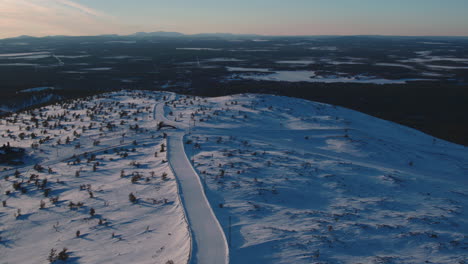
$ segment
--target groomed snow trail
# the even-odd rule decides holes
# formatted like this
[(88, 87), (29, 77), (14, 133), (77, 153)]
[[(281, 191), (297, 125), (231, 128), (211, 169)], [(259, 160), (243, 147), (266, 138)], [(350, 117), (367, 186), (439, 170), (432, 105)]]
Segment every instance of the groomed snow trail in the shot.
[(219, 264), (228, 263), (228, 251), (225, 236), (214, 214), (206, 197), (201, 183), (197, 174), (194, 170), (185, 154), (183, 142), (184, 132), (175, 132), (168, 136), (168, 159), (180, 185), (180, 190), (183, 203), (186, 210), (187, 216), (192, 232), (193, 246), (191, 263), (204, 264)]
[[(168, 160), (178, 181), (180, 194), (192, 234), (192, 250), (190, 263), (195, 264), (225, 264), (229, 263), (229, 254), (227, 242), (225, 235), (207, 199), (201, 182), (199, 176), (193, 168), (184, 150), (184, 138), (185, 132), (181, 130), (171, 131), (167, 129), (167, 154)], [(154, 109), (155, 111), (154, 116), (157, 122), (162, 121), (165, 123), (181, 127), (178, 123), (170, 121), (164, 116), (164, 103), (158, 103)]]

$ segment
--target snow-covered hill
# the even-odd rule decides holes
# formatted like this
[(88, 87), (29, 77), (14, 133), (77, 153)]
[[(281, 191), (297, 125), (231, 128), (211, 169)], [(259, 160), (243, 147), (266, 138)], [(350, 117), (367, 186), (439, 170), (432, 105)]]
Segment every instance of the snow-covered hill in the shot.
[[(346, 109), (297, 99), (264, 95), (240, 95), (211, 99), (181, 99), (170, 104), (173, 118), (196, 127), (186, 139), (186, 149), (205, 184), (209, 199), (226, 233), (231, 233), (231, 263), (466, 263), (468, 253), (468, 219), (466, 210), (468, 203), (468, 152), (466, 148), (436, 139), (417, 131)], [(229, 217), (233, 226), (229, 232)]]
[[(26, 149), (25, 163), (16, 178), (14, 165), (6, 166), (0, 180), (0, 199), (6, 203), (0, 210), (0, 263), (46, 263), (51, 249), (69, 249), (71, 262), (80, 263), (172, 263), (187, 263), (191, 249), (191, 239), (174, 175), (167, 164), (165, 134), (172, 133), (170, 127), (157, 131), (157, 121), (162, 119), (187, 133), (184, 139), (185, 150), (197, 171), (210, 204), (230, 244), (230, 263), (465, 263), (468, 259), (468, 216), (466, 210), (468, 203), (468, 152), (465, 147), (433, 138), (418, 131), (343, 108), (292, 98), (251, 94), (212, 98), (189, 97), (167, 93), (123, 91), (47, 107), (11, 116), (0, 121), (0, 146), (5, 144)], [(45, 168), (41, 172), (32, 167), (37, 163)], [(136, 203), (130, 202), (130, 192), (137, 198)], [(92, 207), (95, 212), (94, 216), (89, 215)]]
[[(167, 263), (186, 263), (189, 255), (190, 239), (182, 207), (178, 196), (176, 181), (166, 161), (166, 152), (161, 152), (162, 145), (166, 143), (162, 133), (157, 131), (151, 111), (155, 102), (161, 99), (163, 95), (122, 92), (59, 105), (55, 105), (1, 119), (0, 130), (2, 135), (0, 146), (6, 144), (27, 149), (26, 167), (18, 170), (18, 175), (12, 170), (1, 173), (0, 198), (5, 204), (0, 209), (0, 263), (47, 263), (50, 252), (54, 248), (58, 253), (67, 247), (71, 263)], [(29, 164), (40, 164), (44, 169), (35, 168)], [(136, 200), (131, 202), (131, 193)]]

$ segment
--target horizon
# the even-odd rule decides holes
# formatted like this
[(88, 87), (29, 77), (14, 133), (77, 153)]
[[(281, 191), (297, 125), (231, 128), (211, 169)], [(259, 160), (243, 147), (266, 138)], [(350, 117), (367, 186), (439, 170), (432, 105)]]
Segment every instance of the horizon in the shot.
[(83, 0), (0, 0), (0, 39), (11, 38), (25, 35), (39, 37), (61, 35), (70, 36), (127, 35), (137, 32), (179, 32), (187, 35), (202, 34), (213, 34), (208, 32), (222, 32), (221, 34), (276, 36), (386, 36), (442, 37), (446, 36), (464, 37), (468, 36), (468, 19), (463, 12), (468, 9), (468, 2), (461, 0), (453, 0), (448, 4), (438, 0), (415, 0), (409, 3), (402, 0), (397, 0), (390, 3), (379, 0), (365, 0), (356, 5), (344, 0), (331, 1), (318, 0), (314, 1), (298, 0), (288, 4), (277, 0), (270, 1), (260, 0), (251, 1), (241, 0), (234, 3), (228, 3), (211, 0), (169, 3), (158, 1), (141, 0), (137, 5), (123, 1), (103, 0), (99, 1)]
[(291, 37), (291, 38), (298, 37), (364, 37), (384, 37), (393, 38), (391, 37), (400, 38), (468, 38), (468, 35), (396, 35), (374, 34), (367, 34), (331, 35), (269, 35), (253, 33), (241, 33), (219, 32), (204, 32), (189, 34), (173, 31), (140, 31), (127, 34), (119, 34), (115, 33), (88, 35), (46, 35), (38, 36), (28, 35), (24, 34), (10, 37), (0, 38), (0, 40), (16, 39), (23, 38), (43, 38), (66, 37), (71, 37), (69, 38), (78, 37), (136, 37), (137, 34), (141, 33), (146, 34), (163, 33), (167, 33), (182, 34), (179, 36), (164, 36), (160, 35), (155, 37), (193, 37), (205, 35), (214, 35), (212, 36), (221, 35), (229, 35), (243, 37), (251, 36), (254, 37), (263, 37), (270, 38)]

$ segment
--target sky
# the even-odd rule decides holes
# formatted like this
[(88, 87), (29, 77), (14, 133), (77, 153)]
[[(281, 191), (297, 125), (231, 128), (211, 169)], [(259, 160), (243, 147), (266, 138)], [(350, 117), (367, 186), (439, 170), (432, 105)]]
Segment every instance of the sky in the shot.
[(137, 32), (172, 31), (189, 34), (204, 33), (223, 33), (277, 35), (396, 35), (427, 36), (431, 35), (444, 36), (468, 36), (468, 0), (252, 0), (0, 0), (0, 38), (14, 37), (21, 35), (41, 36), (52, 35), (88, 35), (111, 34), (129, 34)]

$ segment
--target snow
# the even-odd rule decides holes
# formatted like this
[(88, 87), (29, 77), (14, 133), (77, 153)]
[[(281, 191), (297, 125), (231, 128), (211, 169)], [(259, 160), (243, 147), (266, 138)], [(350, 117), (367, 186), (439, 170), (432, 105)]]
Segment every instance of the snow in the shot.
[(0, 58), (18, 58), (34, 56), (41, 56), (43, 55), (48, 57), (49, 55), (50, 57), (50, 52), (30, 52), (26, 53), (6, 53), (0, 54)]
[[(14, 170), (0, 172), (0, 200), (7, 201), (7, 207), (0, 207), (0, 260), (5, 263), (45, 263), (51, 248), (69, 248), (72, 263), (165, 263), (169, 260), (179, 263), (224, 263), (229, 254), (229, 263), (403, 263), (462, 263), (467, 261), (468, 231), (468, 151), (465, 147), (437, 139), (415, 130), (344, 108), (298, 99), (278, 96), (245, 94), (212, 98), (206, 98), (147, 91), (121, 91), (19, 113), (0, 120), (0, 145), (8, 143), (26, 149), (25, 164), (19, 168), (21, 175), (15, 179)], [(52, 190), (47, 198), (30, 177), (33, 173), (48, 181), (46, 187)], [(156, 130), (159, 121), (176, 126), (176, 130), (168, 129)], [(83, 207), (69, 210), (68, 202), (84, 202)], [(22, 182), (26, 193), (14, 189), (14, 182)], [(32, 168), (36, 162), (47, 168), (39, 173)], [(134, 193), (139, 200), (135, 205), (129, 201), (129, 193)], [(143, 176), (131, 184), (132, 174)], [(94, 208), (97, 214), (90, 218), (89, 209)], [(162, 143), (166, 145), (168, 152), (160, 152)], [(45, 209), (39, 209), (40, 200), (45, 201)], [(49, 197), (60, 197), (54, 205)], [(43, 142), (34, 150), (31, 143)], [(72, 157), (74, 153), (80, 157), (79, 163)], [(21, 216), (16, 218), (17, 209), (21, 209)], [(51, 174), (47, 172), (48, 165), (54, 170)], [(99, 219), (107, 219), (100, 226)], [(95, 159), (87, 161), (95, 153)]]
[(98, 67), (94, 68), (88, 68), (82, 70), (89, 71), (107, 71), (112, 69), (112, 67)]
[(184, 151), (184, 133), (172, 133), (168, 139), (168, 159), (181, 187), (181, 195), (187, 213), (188, 219), (193, 235), (193, 263), (215, 264), (228, 263), (228, 248), (226, 239), (222, 229), (211, 208), (203, 191), (203, 188), (198, 175), (192, 167)]
[(73, 71), (64, 71), (61, 73), (72, 74), (84, 74), (87, 72)]
[(329, 59), (323, 59), (320, 61), (327, 63), (327, 64), (338, 65), (353, 65), (364, 64), (363, 62), (349, 61), (336, 61)]
[(450, 57), (430, 56), (423, 56), (423, 57), (400, 60), (402, 62), (407, 62), (422, 63), (438, 61), (446, 61), (457, 62), (466, 63), (468, 62), (468, 58), (460, 58)]
[(40, 66), (39, 64), (27, 63), (0, 63), (0, 66), (31, 66), (35, 67), (36, 66)]
[(306, 65), (313, 64), (316, 62), (313, 60), (284, 60), (282, 61), (276, 61), (276, 63), (281, 64), (297, 64)]
[(302, 81), (308, 81), (312, 78), (311, 77), (315, 76), (315, 72), (313, 71), (275, 71), (274, 73), (265, 75), (258, 75), (248, 74), (240, 75), (241, 78), (246, 79), (260, 80), (281, 81), (295, 82)]
[(180, 124), (192, 123), (192, 134), (185, 139), (193, 141), (186, 145), (186, 151), (193, 160), (213, 209), (229, 240), (229, 215), (232, 219), (232, 232), (230, 254), (230, 263), (426, 263), (463, 263), (467, 258), (466, 252), (468, 224), (466, 208), (468, 204), (467, 184), (468, 152), (464, 147), (433, 138), (418, 131), (339, 107), (284, 97), (248, 94), (208, 99), (191, 97), (183, 97), (169, 104), (172, 115)]
[(244, 60), (233, 58), (213, 58), (211, 59), (207, 59), (203, 61), (212, 62), (237, 62), (246, 61)]
[(399, 79), (393, 80), (360, 75), (352, 77), (331, 75), (329, 76), (320, 76), (316, 75), (315, 71), (271, 71), (267, 69), (259, 68), (246, 68), (226, 67), (230, 71), (238, 71), (261, 72), (268, 72), (268, 74), (255, 74), (251, 73), (243, 74), (236, 74), (231, 77), (231, 79), (238, 79), (236, 78), (253, 80), (268, 81), (302, 82), (312, 82), (335, 83), (363, 83), (386, 84), (403, 84), (409, 81), (432, 81), (429, 79)]
[(249, 72), (270, 72), (270, 70), (266, 68), (253, 68), (235, 67), (226, 67), (227, 70), (233, 72), (237, 71), (238, 72), (244, 72), (242, 71)]
[(137, 42), (135, 41), (108, 41), (105, 43), (118, 44), (134, 44)]
[(27, 99), (18, 104), (14, 102), (8, 103), (5, 105), (0, 106), (1, 109), (7, 112), (12, 112), (27, 108), (36, 105), (43, 104), (62, 99), (62, 97), (58, 95), (47, 93), (39, 94), (34, 94)]
[(18, 53), (8, 53), (0, 54), (0, 59), (5, 59), (24, 60), (34, 60), (47, 58), (55, 55), (51, 52), (45, 51), (47, 52), (38, 52)]
[(377, 63), (374, 65), (379, 66), (397, 67), (405, 68), (407, 69), (414, 70), (414, 67), (408, 65), (395, 63)]
[(228, 51), (235, 52), (275, 52), (279, 50), (277, 49), (260, 49), (262, 48), (256, 49), (251, 49), (239, 48), (237, 49), (233, 49)]
[(437, 77), (443, 77), (444, 75), (439, 73), (429, 72), (425, 72), (421, 73), (422, 76)]
[(52, 56), (51, 55), (50, 53), (47, 53), (45, 54), (31, 55), (27, 56), (11, 57), (8, 59), (23, 60), (34, 60), (47, 58)]
[[(192, 238), (191, 263), (218, 264), (229, 263), (229, 252), (226, 237), (208, 201), (198, 174), (191, 165), (185, 152), (184, 143), (184, 136), (191, 131), (190, 124), (173, 121), (168, 119), (165, 110), (165, 103), (160, 102), (154, 106), (154, 118), (158, 123), (162, 122), (167, 125), (172, 125), (178, 129), (174, 132), (167, 131), (168, 135), (168, 160), (180, 186), (180, 194), (190, 226)], [(172, 94), (165, 99), (170, 102), (176, 99), (176, 95)]]
[(433, 45), (443, 45), (448, 44), (450, 43), (438, 42), (421, 42), (422, 44)]
[(450, 65), (434, 65), (434, 63), (443, 62), (464, 63), (464, 64), (468, 63), (468, 58), (458, 57), (450, 57), (434, 56), (430, 56), (431, 51), (420, 51), (415, 53), (419, 56), (417, 58), (413, 58), (402, 60), (399, 62), (408, 63), (417, 63), (422, 65), (430, 69), (435, 70), (464, 70), (468, 69), (468, 66)]
[(217, 48), (175, 48), (178, 50), (190, 50), (194, 51), (192, 50), (201, 51), (219, 51), (223, 49)]
[(308, 49), (313, 50), (328, 51), (337, 51), (338, 49), (337, 47), (331, 46), (321, 46), (319, 47), (311, 47)]
[(88, 54), (83, 54), (81, 55), (56, 55), (56, 57), (61, 58), (67, 59), (71, 59), (86, 58), (92, 56)]
[[(7, 207), (0, 207), (0, 258), (2, 263), (45, 263), (50, 250), (54, 248), (60, 251), (65, 247), (71, 252), (70, 261), (80, 263), (165, 263), (171, 259), (176, 263), (187, 263), (190, 250), (190, 237), (182, 206), (177, 193), (177, 185), (163, 151), (155, 158), (154, 153), (159, 151), (161, 144), (166, 143), (161, 132), (156, 131), (151, 109), (162, 95), (147, 95), (137, 92), (118, 92), (111, 95), (96, 96), (84, 101), (76, 101), (62, 105), (52, 105), (33, 111), (41, 126), (36, 128), (29, 112), (19, 113), (15, 120), (1, 120), (0, 130), (4, 137), (0, 138), (0, 145), (8, 143), (27, 148), (27, 157), (18, 180), (11, 171), (1, 172), (0, 200), (7, 201)], [(51, 189), (49, 197), (45, 197), (42, 190), (29, 180), (32, 174), (38, 175), (39, 183), (48, 178), (46, 187)], [(13, 190), (13, 183), (24, 180), (25, 193)], [(53, 138), (39, 145), (38, 149), (32, 149), (31, 144), (47, 137)], [(46, 169), (42, 172), (35, 171), (31, 166), (35, 163), (41, 163)], [(43, 121), (48, 119), (51, 126), (47, 128), (47, 134), (41, 134)], [(69, 202), (83, 202), (84, 206), (70, 210)], [(133, 204), (128, 200), (131, 192), (137, 197), (138, 203)], [(139, 124), (139, 131), (131, 130), (129, 125)], [(106, 128), (109, 121), (116, 126), (111, 130)], [(89, 210), (95, 208), (96, 215), (90, 217)], [(48, 198), (58, 197), (58, 202), (54, 204)], [(26, 134), (23, 141), (17, 136), (22, 132)], [(39, 208), (41, 200), (45, 202), (44, 210)], [(81, 161), (77, 163), (73, 155), (79, 155)], [(17, 209), (21, 209), (21, 216), (15, 217)], [(135, 184), (130, 181), (136, 174), (142, 177), (135, 177)], [(52, 167), (53, 173), (47, 173), (47, 167)], [(35, 133), (37, 137), (32, 139), (30, 133)], [(6, 189), (13, 192), (9, 195), (5, 194)], [(92, 154), (97, 156), (89, 162)], [(97, 145), (92, 144), (97, 140), (101, 142)], [(65, 143), (68, 136), (71, 142)], [(75, 235), (79, 229), (80, 237)], [(120, 117), (124, 111), (128, 114)], [(30, 130), (24, 129), (29, 124)], [(79, 143), (81, 148), (74, 148)], [(120, 125), (121, 120), (127, 124)], [(53, 127), (59, 121), (60, 125)], [(75, 176), (80, 171), (79, 177)]]
[(24, 93), (37, 92), (49, 90), (55, 90), (55, 87), (34, 87), (36, 88), (32, 88), (21, 90), (20, 92)]
[(436, 65), (426, 65), (426, 67), (434, 69), (451, 70), (455, 70), (462, 69), (467, 70), (468, 68), (468, 66), (452, 66)]
[(118, 59), (116, 60), (125, 59), (129, 59), (134, 58), (134, 57), (126, 55), (121, 55), (119, 56), (114, 56), (102, 57), (105, 59)]
[(427, 50), (425, 51), (418, 51), (414, 53), (420, 56), (428, 56), (434, 51)]

